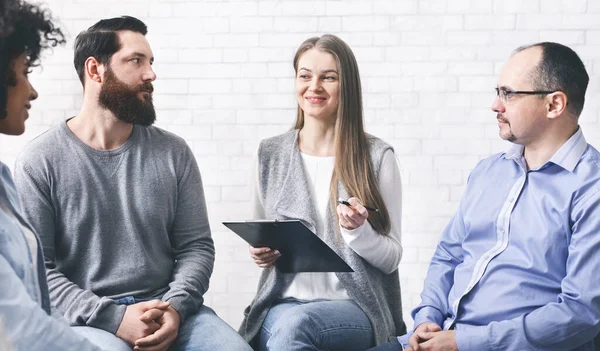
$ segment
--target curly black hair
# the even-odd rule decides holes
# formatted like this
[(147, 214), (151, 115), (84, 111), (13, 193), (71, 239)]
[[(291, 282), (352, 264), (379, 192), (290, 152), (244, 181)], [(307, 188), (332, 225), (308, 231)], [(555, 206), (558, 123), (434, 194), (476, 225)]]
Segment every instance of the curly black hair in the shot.
[(48, 11), (37, 5), (28, 3), (21, 0), (0, 0), (0, 119), (6, 118), (7, 88), (16, 84), (15, 72), (11, 68), (13, 60), (24, 53), (28, 56), (29, 66), (38, 66), (41, 51), (65, 43), (65, 39), (61, 30), (55, 26)]

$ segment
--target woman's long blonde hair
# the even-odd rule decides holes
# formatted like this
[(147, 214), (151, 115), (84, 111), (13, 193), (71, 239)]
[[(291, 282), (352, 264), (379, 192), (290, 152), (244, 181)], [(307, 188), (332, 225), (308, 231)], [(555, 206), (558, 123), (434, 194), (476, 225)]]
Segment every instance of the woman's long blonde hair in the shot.
[[(301, 44), (297, 51), (293, 63), (297, 75), (298, 70), (298, 62), (301, 55), (307, 51), (314, 48), (332, 55), (335, 59), (337, 65), (340, 85), (338, 101), (339, 101), (335, 126), (335, 163), (330, 186), (331, 192), (330, 203), (334, 214), (338, 196), (338, 183), (343, 184), (350, 196), (357, 197), (362, 203), (379, 209), (379, 212), (370, 212), (368, 220), (375, 231), (383, 235), (389, 234), (390, 228), (390, 220), (387, 208), (382, 198), (377, 181), (373, 171), (369, 151), (369, 146), (363, 124), (363, 115), (361, 85), (357, 63), (353, 53), (347, 44), (335, 35), (326, 34), (320, 37), (309, 38)], [(294, 129), (301, 129), (304, 124), (304, 113), (298, 104), (297, 117)]]

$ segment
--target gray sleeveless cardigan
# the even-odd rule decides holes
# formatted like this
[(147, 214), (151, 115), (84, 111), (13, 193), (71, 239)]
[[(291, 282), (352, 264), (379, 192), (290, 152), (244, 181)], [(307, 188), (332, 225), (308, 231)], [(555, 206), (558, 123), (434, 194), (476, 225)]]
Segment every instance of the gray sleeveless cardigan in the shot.
[[(297, 144), (298, 130), (293, 130), (284, 134), (263, 140), (260, 144), (258, 153), (259, 171), (259, 181), (266, 219), (300, 219), (314, 234), (316, 230), (315, 219), (317, 213), (311, 197), (302, 159)], [(336, 232), (337, 222), (329, 206), (326, 212), (325, 229), (321, 238), (341, 257), (352, 267), (354, 273), (336, 273), (337, 277), (351, 298), (358, 304), (368, 317), (374, 330), (376, 344), (387, 342), (390, 337), (406, 334), (406, 328), (402, 318), (402, 307), (398, 271), (389, 274), (385, 274), (368, 263), (351, 249)], [(281, 298), (283, 293), (293, 280), (295, 274), (284, 274), (272, 267), (263, 270), (259, 281), (257, 294), (251, 304), (244, 312), (245, 316), (239, 332), (250, 344), (258, 333), (270, 307)], [(384, 152), (392, 147), (379, 139), (368, 135), (369, 150), (375, 175), (377, 179)], [(343, 186), (339, 184), (338, 189), (341, 199), (349, 197)]]

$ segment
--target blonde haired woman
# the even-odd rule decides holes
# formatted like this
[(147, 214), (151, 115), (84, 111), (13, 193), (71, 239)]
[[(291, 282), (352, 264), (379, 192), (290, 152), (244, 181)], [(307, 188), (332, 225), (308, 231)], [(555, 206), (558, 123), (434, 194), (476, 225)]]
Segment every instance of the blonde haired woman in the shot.
[[(259, 147), (255, 173), (254, 209), (256, 218), (279, 219), (299, 219), (323, 240), (354, 269), (354, 273), (312, 273), (284, 274), (274, 269), (273, 264), (279, 257), (279, 252), (266, 248), (250, 248), (251, 256), (259, 267), (264, 267), (255, 299), (248, 308), (239, 332), (258, 350), (363, 350), (383, 342), (405, 330), (402, 314), (399, 280), (397, 269), (402, 253), (400, 236), (401, 198), (401, 185), (399, 172), (392, 147), (381, 140), (365, 133), (363, 127), (361, 86), (356, 60), (350, 48), (338, 37), (331, 35), (307, 39), (297, 50), (294, 61), (298, 116), (292, 131), (262, 141)], [(371, 213), (363, 204), (380, 210)], [(347, 200), (348, 205), (338, 204), (337, 199)]]

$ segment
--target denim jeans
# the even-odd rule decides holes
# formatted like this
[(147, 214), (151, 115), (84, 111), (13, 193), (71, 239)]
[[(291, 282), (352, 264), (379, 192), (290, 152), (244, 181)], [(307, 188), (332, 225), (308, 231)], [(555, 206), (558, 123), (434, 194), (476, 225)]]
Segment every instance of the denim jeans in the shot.
[[(232, 351), (251, 351), (251, 348), (240, 335), (225, 322), (219, 318), (213, 310), (206, 306), (202, 306), (197, 314), (188, 317), (180, 327), (178, 333), (178, 337), (170, 348), (170, 350), (177, 351), (211, 351), (215, 350)], [(107, 350), (114, 351), (132, 351), (131, 346), (113, 334), (100, 329), (89, 327), (71, 327), (76, 331), (91, 341)], [(150, 299), (139, 299), (131, 297), (123, 297), (125, 298), (115, 299), (115, 303), (128, 305), (148, 300)]]
[(72, 329), (76, 332), (84, 337), (90, 341), (94, 344), (101, 347), (105, 350), (118, 351), (131, 351), (132, 349), (130, 345), (124, 341), (120, 339), (113, 334), (104, 330), (96, 328), (84, 326), (73, 326)]
[(362, 351), (374, 345), (374, 337), (372, 327), (367, 316), (353, 300), (320, 301), (304, 302), (286, 299), (271, 307), (261, 328), (258, 343), (260, 351), (326, 350)]

